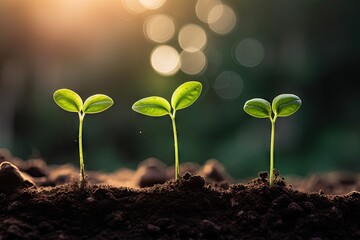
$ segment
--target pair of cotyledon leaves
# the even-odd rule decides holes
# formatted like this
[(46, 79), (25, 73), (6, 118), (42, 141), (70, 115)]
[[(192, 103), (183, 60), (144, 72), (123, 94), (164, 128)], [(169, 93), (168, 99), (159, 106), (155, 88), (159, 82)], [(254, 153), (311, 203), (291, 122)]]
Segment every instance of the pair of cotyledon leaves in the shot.
[(86, 99), (84, 103), (80, 96), (72, 90), (66, 89), (60, 89), (55, 92), (53, 96), (54, 100), (57, 104), (59, 106), (63, 109), (70, 112), (76, 112), (84, 114), (92, 114), (99, 113), (107, 109), (112, 106), (114, 102), (109, 96), (102, 94), (96, 94)]
[(289, 116), (296, 112), (300, 107), (302, 103), (299, 97), (293, 94), (281, 94), (274, 98), (271, 105), (268, 101), (260, 98), (255, 98), (250, 100), (245, 103), (244, 107), (244, 111), (250, 115), (257, 118), (268, 118), (273, 119), (272, 114), (274, 114), (274, 118), (279, 117), (284, 117)]
[(163, 116), (168, 114), (172, 117), (171, 108), (175, 111), (186, 108), (192, 104), (197, 100), (201, 93), (202, 89), (202, 83), (194, 81), (189, 81), (179, 86), (174, 92), (171, 98), (171, 104), (164, 98), (157, 96), (153, 96), (141, 99), (133, 104), (132, 109), (137, 112), (149, 116), (158, 117)]

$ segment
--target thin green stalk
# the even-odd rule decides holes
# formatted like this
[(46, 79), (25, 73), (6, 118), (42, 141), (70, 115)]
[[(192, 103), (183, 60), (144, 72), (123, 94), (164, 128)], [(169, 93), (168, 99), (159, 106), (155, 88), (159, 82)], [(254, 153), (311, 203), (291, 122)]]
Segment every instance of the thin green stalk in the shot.
[(81, 184), (84, 183), (85, 179), (84, 161), (83, 156), (82, 138), (82, 132), (84, 116), (86, 114), (83, 114), (79, 113), (79, 137), (78, 135), (79, 148), (80, 166), (80, 178)]
[(271, 119), (271, 126), (272, 124), (271, 133), (271, 138), (270, 155), (270, 175), (269, 179), (270, 185), (271, 187), (274, 179), (274, 146), (275, 128), (275, 123), (276, 117), (273, 119)]
[(175, 116), (176, 112), (174, 111), (172, 115), (170, 115), (172, 121), (173, 131), (174, 141), (174, 145), (175, 151), (174, 149), (175, 155), (175, 179), (176, 181), (179, 177), (180, 178), (179, 162), (178, 151), (178, 144), (177, 133), (175, 120)]

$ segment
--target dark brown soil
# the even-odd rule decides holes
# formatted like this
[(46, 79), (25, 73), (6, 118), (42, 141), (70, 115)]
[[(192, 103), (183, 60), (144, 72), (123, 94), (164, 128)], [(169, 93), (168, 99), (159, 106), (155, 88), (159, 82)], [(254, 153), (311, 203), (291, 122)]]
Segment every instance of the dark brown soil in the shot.
[[(295, 189), (288, 185), (279, 177), (274, 185), (270, 188), (265, 173), (245, 184), (229, 184), (223, 181), (206, 182), (203, 177), (186, 173), (179, 181), (169, 180), (162, 184), (158, 184), (151, 187), (137, 188), (116, 187), (102, 184), (89, 184), (84, 188), (79, 187), (79, 183), (73, 180), (56, 186), (38, 186), (39, 178), (24, 179), (24, 173), (19, 171), (12, 163), (3, 162), (0, 167), (0, 239), (170, 239), (317, 239), (360, 239), (360, 193), (355, 191), (342, 195), (326, 195), (322, 191), (315, 193), (306, 193)], [(49, 184), (49, 180), (42, 180), (44, 184)], [(51, 170), (47, 171), (42, 177), (46, 177)], [(15, 180), (7, 181), (9, 175)], [(12, 184), (11, 189), (5, 186)]]

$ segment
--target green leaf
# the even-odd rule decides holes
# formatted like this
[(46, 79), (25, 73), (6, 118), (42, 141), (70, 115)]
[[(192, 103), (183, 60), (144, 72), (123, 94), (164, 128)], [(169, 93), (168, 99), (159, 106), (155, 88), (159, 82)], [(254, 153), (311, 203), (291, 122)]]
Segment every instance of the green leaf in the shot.
[(174, 92), (171, 99), (171, 104), (174, 110), (178, 110), (183, 109), (189, 106), (195, 102), (197, 100), (201, 93), (202, 89), (202, 84), (199, 82), (194, 81), (190, 81), (183, 84), (178, 87)]
[(83, 103), (81, 98), (78, 94), (71, 90), (67, 89), (60, 89), (56, 91), (55, 91), (53, 95), (53, 100), (54, 98), (55, 103), (63, 109), (70, 112), (80, 112), (82, 109)]
[(273, 102), (272, 103), (272, 109), (275, 115), (280, 117), (284, 117), (289, 116), (296, 112), (300, 107), (302, 103), (299, 97), (293, 94), (281, 94), (274, 98)]
[(150, 97), (144, 98), (138, 101), (133, 104), (132, 109), (137, 112), (148, 116), (158, 117), (163, 116), (167, 114), (170, 114), (171, 110), (171, 106), (167, 100), (161, 97), (155, 96)]
[(245, 104), (243, 108), (245, 112), (254, 117), (259, 118), (266, 118), (271, 117), (271, 107), (269, 102), (263, 99), (259, 98), (253, 98), (255, 99), (248, 100)]
[(96, 95), (91, 96), (84, 101), (83, 112), (86, 114), (93, 114), (102, 112), (106, 110), (111, 107), (114, 103), (114, 102), (109, 96), (102, 94), (94, 94)]

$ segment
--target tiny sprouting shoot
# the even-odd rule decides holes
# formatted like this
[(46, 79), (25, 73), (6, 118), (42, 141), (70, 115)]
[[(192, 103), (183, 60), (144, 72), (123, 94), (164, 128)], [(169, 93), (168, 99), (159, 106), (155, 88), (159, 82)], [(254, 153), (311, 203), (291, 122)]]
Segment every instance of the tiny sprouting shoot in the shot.
[(79, 95), (75, 92), (71, 90), (67, 89), (60, 89), (55, 91), (53, 97), (56, 104), (63, 109), (69, 112), (73, 112), (78, 113), (79, 119), (79, 133), (78, 138), (79, 146), (80, 168), (80, 182), (83, 187), (86, 183), (86, 178), (84, 166), (83, 150), (82, 143), (82, 135), (83, 121), (86, 114), (93, 114), (102, 112), (106, 110), (112, 106), (114, 102), (109, 96), (102, 94), (96, 94), (86, 99), (84, 103)]
[(270, 175), (269, 179), (270, 187), (273, 183), (274, 179), (274, 150), (275, 128), (275, 122), (278, 117), (286, 117), (291, 115), (297, 111), (300, 107), (302, 103), (301, 99), (297, 96), (293, 94), (281, 94), (274, 98), (271, 105), (268, 101), (260, 98), (255, 98), (247, 101), (243, 108), (245, 112), (252, 116), (256, 118), (269, 118), (272, 126), (271, 131), (270, 161)]
[(177, 111), (188, 107), (196, 101), (200, 95), (202, 90), (202, 83), (195, 81), (189, 81), (179, 86), (174, 92), (171, 99), (171, 104), (165, 99), (161, 97), (155, 96), (148, 97), (141, 99), (133, 104), (132, 109), (137, 112), (148, 116), (155, 117), (159, 117), (169, 115), (171, 119), (173, 128), (174, 143), (175, 153), (175, 181), (180, 177), (179, 163), (178, 144), (176, 125), (175, 118)]

